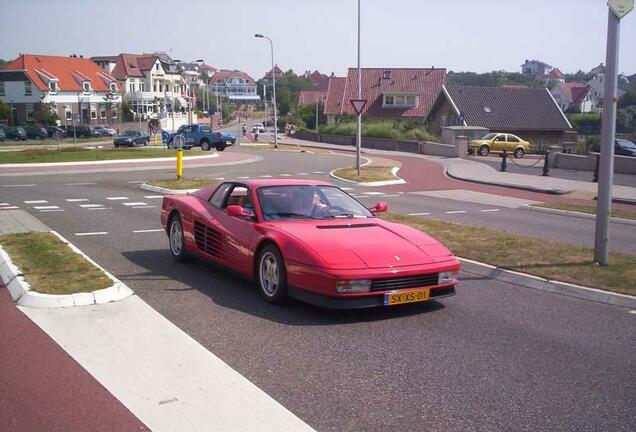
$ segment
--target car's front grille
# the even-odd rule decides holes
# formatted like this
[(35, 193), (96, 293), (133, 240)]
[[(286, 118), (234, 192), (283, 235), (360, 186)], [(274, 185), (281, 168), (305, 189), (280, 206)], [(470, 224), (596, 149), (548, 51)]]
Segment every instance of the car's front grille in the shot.
[(412, 276), (395, 278), (373, 279), (371, 285), (371, 291), (385, 291), (405, 289), (430, 286), (438, 284), (438, 273), (431, 273), (431, 274)]

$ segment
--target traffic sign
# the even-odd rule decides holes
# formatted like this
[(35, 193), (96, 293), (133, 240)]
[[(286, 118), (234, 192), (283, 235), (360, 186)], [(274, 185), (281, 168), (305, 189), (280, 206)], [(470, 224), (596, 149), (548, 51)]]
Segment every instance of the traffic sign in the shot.
[(620, 19), (626, 15), (633, 9), (634, 5), (634, 0), (608, 0), (608, 6), (616, 16)]
[(367, 101), (366, 99), (350, 99), (350, 102), (353, 107), (353, 108), (357, 115), (361, 115), (361, 114), (363, 110), (366, 105)]

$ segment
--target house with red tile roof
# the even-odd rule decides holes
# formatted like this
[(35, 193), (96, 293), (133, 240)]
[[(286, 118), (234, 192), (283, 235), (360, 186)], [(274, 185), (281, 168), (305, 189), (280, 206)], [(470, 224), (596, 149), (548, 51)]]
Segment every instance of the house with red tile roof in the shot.
[(596, 105), (591, 91), (591, 87), (582, 82), (561, 82), (552, 87), (550, 91), (556, 102), (563, 112), (575, 112), (586, 113), (595, 111)]
[(244, 72), (240, 71), (221, 70), (216, 72), (208, 81), (208, 87), (212, 95), (229, 98), (231, 100), (239, 102), (251, 102), (260, 100), (260, 96), (257, 93), (257, 85), (255, 81), (251, 76)]
[(81, 122), (87, 124), (113, 123), (118, 117), (119, 105), (121, 101), (121, 89), (116, 78), (89, 59), (81, 56), (58, 56), (23, 54), (7, 64), (0, 72), (0, 100), (11, 106), (15, 123), (23, 124), (32, 120), (34, 111), (37, 104), (46, 104), (58, 115), (62, 124), (71, 123), (75, 115), (79, 116)]
[[(301, 76), (311, 82), (315, 91), (327, 91), (330, 76), (323, 74), (316, 70), (312, 72), (308, 70)], [(331, 77), (335, 76), (332, 71)]]
[(276, 78), (282, 78), (284, 74), (283, 70), (276, 65), (275, 65), (273, 69), (271, 69), (264, 75), (262, 79), (265, 80), (272, 80), (273, 73), (275, 73)]
[(327, 97), (327, 91), (316, 91), (310, 90), (312, 91), (301, 91), (299, 95), (298, 106), (305, 105), (312, 105), (318, 103), (325, 104)]
[[(367, 103), (361, 115), (377, 118), (411, 118), (418, 119), (424, 122), (445, 81), (446, 70), (442, 68), (361, 68), (361, 77), (362, 99), (366, 99)], [(346, 114), (355, 115), (355, 111), (349, 101), (357, 98), (357, 89), (358, 77), (356, 68), (350, 68), (346, 77), (342, 78), (333, 77), (329, 80), (324, 114), (328, 117), (328, 124), (333, 124), (337, 115)]]

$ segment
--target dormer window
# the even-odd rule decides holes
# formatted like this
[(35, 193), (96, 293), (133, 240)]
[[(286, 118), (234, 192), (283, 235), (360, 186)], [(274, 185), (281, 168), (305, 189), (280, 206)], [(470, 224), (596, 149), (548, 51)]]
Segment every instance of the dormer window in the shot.
[(117, 91), (117, 87), (115, 83), (110, 83), (110, 92), (112, 93), (116, 93)]
[(90, 88), (90, 82), (86, 81), (85, 80), (82, 84), (82, 86), (84, 93), (89, 93), (91, 89)]
[(58, 89), (57, 88), (57, 82), (55, 81), (49, 81), (48, 85), (49, 87), (50, 93), (57, 93)]
[(383, 79), (387, 79), (387, 80), (391, 78), (391, 72), (390, 70), (387, 70), (383, 71)]

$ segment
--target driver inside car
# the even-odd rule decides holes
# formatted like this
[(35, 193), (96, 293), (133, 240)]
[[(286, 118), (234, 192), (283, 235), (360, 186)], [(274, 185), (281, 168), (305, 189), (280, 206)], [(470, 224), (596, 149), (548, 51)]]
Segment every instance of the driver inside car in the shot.
[(294, 211), (292, 212), (315, 218), (321, 218), (329, 215), (328, 206), (323, 203), (318, 195), (312, 189), (306, 188), (299, 188), (294, 191)]

